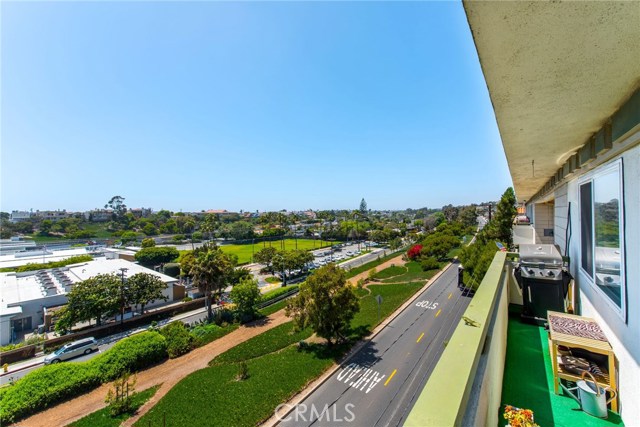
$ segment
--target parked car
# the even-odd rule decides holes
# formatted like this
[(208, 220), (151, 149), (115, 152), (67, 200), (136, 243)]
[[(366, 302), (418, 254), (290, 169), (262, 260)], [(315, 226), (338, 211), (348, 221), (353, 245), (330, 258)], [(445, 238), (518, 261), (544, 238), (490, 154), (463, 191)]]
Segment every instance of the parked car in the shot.
[(95, 338), (91, 337), (72, 342), (67, 344), (45, 357), (44, 362), (45, 365), (64, 361), (83, 355), (89, 354), (99, 349)]

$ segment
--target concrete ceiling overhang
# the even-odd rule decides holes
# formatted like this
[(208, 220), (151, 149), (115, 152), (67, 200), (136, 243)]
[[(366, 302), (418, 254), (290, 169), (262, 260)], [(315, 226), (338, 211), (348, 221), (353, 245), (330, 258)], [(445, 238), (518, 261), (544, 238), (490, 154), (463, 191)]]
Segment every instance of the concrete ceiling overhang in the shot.
[(519, 200), (529, 200), (579, 147), (585, 143), (627, 99), (640, 84), (640, 2), (581, 2), (464, 1), (464, 6), (491, 98), (515, 190)]

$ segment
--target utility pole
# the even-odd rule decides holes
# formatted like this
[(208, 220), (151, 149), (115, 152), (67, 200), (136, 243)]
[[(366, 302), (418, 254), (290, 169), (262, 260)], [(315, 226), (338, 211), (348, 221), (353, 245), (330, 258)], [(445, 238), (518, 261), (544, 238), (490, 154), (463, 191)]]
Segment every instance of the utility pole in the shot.
[(121, 274), (121, 319), (120, 323), (123, 324), (124, 319), (125, 299), (124, 289), (125, 283), (125, 273), (129, 270), (126, 268), (120, 268)]
[(488, 216), (489, 222), (491, 221), (492, 217), (492, 205), (490, 202), (488, 208), (489, 206)]

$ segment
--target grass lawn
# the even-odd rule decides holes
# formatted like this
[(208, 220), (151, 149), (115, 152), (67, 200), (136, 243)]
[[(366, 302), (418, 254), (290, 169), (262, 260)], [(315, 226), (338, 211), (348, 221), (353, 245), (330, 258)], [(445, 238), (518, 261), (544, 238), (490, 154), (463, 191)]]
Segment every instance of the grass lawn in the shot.
[(287, 304), (287, 300), (285, 299), (273, 304), (263, 308), (259, 310), (260, 311), (258, 312), (264, 316), (268, 316), (280, 310), (285, 308)]
[(237, 329), (240, 325), (237, 323), (233, 323), (226, 326), (219, 326), (213, 323), (210, 324), (197, 326), (190, 331), (191, 334), (194, 338), (194, 344), (196, 347), (200, 347), (220, 338), (229, 333)]
[(63, 242), (63, 244), (66, 239), (62, 238), (64, 237), (56, 236), (41, 236), (36, 233), (35, 233), (31, 235), (33, 242), (34, 240), (36, 244), (46, 243), (57, 242)]
[[(419, 263), (414, 261), (405, 264), (405, 268), (406, 272), (402, 274), (394, 276), (390, 278), (382, 280), (383, 283), (396, 283), (405, 282), (422, 281), (427, 280), (434, 276), (438, 270), (423, 271)], [(386, 270), (382, 270), (379, 274), (385, 271)]]
[[(131, 417), (131, 414), (127, 413), (114, 417), (110, 416), (108, 407), (106, 407), (82, 418), (69, 425), (71, 427), (116, 427), (120, 426), (122, 422)], [(154, 395), (160, 385), (157, 385), (140, 392), (133, 396), (132, 401), (133, 410), (135, 411)]]
[(388, 254), (388, 255), (354, 268), (347, 271), (347, 279), (351, 278), (359, 274), (370, 270), (391, 259), (396, 257), (405, 251), (398, 251)]
[(393, 265), (389, 267), (380, 271), (375, 274), (375, 279), (386, 279), (403, 274), (408, 272), (407, 267), (401, 266), (395, 266)]
[(275, 407), (306, 386), (309, 381), (318, 376), (335, 362), (333, 358), (320, 352), (312, 351), (315, 347), (300, 352), (295, 345), (280, 351), (247, 361), (249, 378), (241, 381), (235, 380), (239, 370), (238, 364), (227, 364), (217, 365), (197, 371), (181, 381), (172, 389), (144, 416), (134, 425), (142, 427), (163, 425), (163, 415), (166, 415), (166, 426), (253, 426), (270, 417)]
[[(378, 323), (378, 305), (375, 296), (381, 295), (383, 299), (380, 309), (380, 319), (384, 319), (392, 313), (403, 303), (422, 287), (424, 283), (418, 282), (413, 283), (401, 283), (386, 285), (371, 285), (368, 287), (372, 293), (367, 294), (360, 299), (360, 311), (357, 313), (352, 322), (352, 327), (355, 335), (364, 335), (373, 330)], [(358, 294), (363, 295), (367, 290), (359, 290)]]
[[(220, 248), (225, 252), (237, 255), (239, 264), (247, 264), (252, 262), (253, 254), (265, 247), (273, 247), (280, 250), (282, 246), (282, 240), (277, 240), (279, 241), (260, 242), (244, 244), (236, 244), (220, 245)], [(311, 250), (329, 246), (334, 243), (312, 239), (297, 239), (297, 249), (302, 250)], [(292, 250), (296, 249), (296, 239), (284, 239), (284, 248), (287, 250)], [(180, 251), (181, 255), (182, 255), (191, 251), (188, 250), (184, 251)]]
[(256, 336), (230, 349), (224, 353), (214, 358), (208, 365), (211, 366), (229, 363), (235, 363), (252, 359), (271, 353), (275, 352), (290, 345), (306, 339), (312, 335), (312, 330), (309, 328), (299, 332), (295, 332), (293, 322), (287, 322), (264, 333)]
[(271, 276), (269, 277), (268, 277), (264, 280), (268, 283), (274, 284), (277, 283), (281, 283), (281, 280), (276, 277)]

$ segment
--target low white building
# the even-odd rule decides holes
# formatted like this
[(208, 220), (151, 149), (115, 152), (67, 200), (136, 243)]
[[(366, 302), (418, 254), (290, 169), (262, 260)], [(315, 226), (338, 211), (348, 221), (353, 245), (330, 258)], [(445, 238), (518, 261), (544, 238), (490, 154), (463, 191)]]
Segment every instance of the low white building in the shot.
[(121, 274), (122, 269), (126, 269), (125, 278), (138, 273), (146, 273), (155, 275), (168, 285), (162, 294), (167, 298), (167, 302), (160, 300), (148, 305), (149, 308), (162, 304), (173, 301), (173, 287), (178, 283), (177, 279), (154, 271), (135, 263), (122, 259), (100, 259), (60, 268), (20, 273), (0, 273), (0, 345), (6, 345), (17, 337), (31, 332), (44, 324), (44, 314), (45, 308), (63, 305), (67, 303), (67, 294), (75, 284), (100, 274)]

